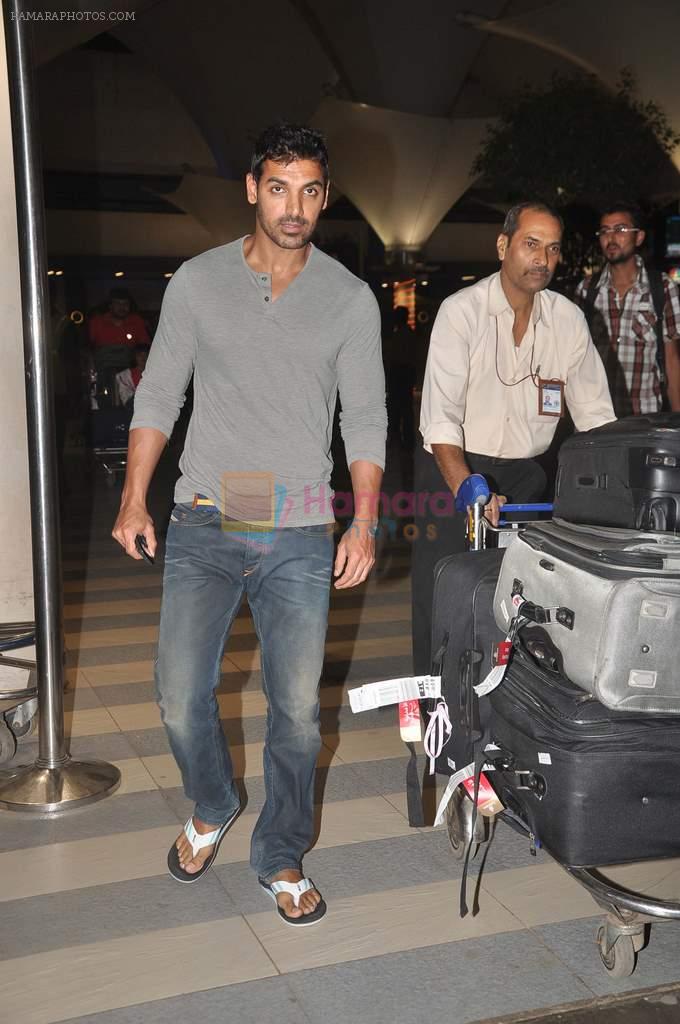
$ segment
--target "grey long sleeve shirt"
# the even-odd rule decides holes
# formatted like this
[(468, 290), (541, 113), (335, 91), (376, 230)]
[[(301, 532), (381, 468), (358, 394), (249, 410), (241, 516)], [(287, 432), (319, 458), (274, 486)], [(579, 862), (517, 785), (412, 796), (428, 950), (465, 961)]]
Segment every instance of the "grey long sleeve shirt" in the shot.
[(369, 286), (313, 246), (305, 267), (276, 301), (272, 300), (270, 275), (256, 273), (246, 264), (242, 239), (208, 251), (181, 265), (168, 285), (147, 366), (136, 394), (132, 429), (150, 426), (170, 437), (193, 372), (194, 407), (180, 464), (181, 474), (175, 490), (175, 501), (187, 502), (197, 493), (212, 499), (226, 515), (239, 520), (281, 526), (311, 525), (333, 521), (330, 452), (333, 418), (338, 390), (341, 404), (340, 424), (348, 463), (363, 459), (384, 468), (386, 417), (378, 306)]

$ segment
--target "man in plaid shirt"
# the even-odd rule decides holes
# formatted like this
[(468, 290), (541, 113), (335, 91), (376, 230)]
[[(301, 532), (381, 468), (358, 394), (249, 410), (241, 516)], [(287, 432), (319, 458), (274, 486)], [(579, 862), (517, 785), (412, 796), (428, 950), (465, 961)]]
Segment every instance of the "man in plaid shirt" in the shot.
[[(645, 238), (640, 211), (636, 207), (623, 203), (609, 207), (601, 216), (598, 236), (606, 264), (598, 278), (584, 278), (577, 288), (576, 299), (587, 317), (593, 339), (605, 365), (614, 407), (617, 417), (654, 413), (663, 409), (665, 397), (671, 410), (680, 411), (680, 299), (676, 285), (666, 275), (647, 269), (638, 251)], [(663, 345), (659, 344), (656, 306), (662, 309)], [(661, 346), (663, 362), (659, 358)]]

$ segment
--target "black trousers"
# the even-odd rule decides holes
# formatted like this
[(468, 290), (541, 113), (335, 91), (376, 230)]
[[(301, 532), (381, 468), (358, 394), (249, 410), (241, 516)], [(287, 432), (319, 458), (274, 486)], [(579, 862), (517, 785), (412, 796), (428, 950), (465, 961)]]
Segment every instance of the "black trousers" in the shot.
[[(436, 510), (445, 506), (442, 501), (434, 501), (434, 512), (425, 496), (450, 493), (432, 455), (419, 445), (415, 454), (415, 490), (418, 497), (417, 510), (426, 514), (416, 516), (412, 565), (412, 626), (414, 675), (427, 674), (431, 669), (431, 631), (434, 572), (437, 562), (448, 555), (466, 551), (466, 514), (454, 512), (449, 515), (435, 515)], [(540, 501), (546, 489), (546, 475), (540, 464), (532, 459), (498, 459), (466, 452), (466, 459), (472, 473), (480, 473), (486, 478), (492, 492), (505, 495), (509, 502), (517, 503)]]

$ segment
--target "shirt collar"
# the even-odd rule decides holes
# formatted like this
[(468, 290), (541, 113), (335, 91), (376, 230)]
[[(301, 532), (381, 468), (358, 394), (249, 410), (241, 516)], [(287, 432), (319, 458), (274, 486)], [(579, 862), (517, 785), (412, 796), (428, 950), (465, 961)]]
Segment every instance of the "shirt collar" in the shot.
[[(507, 310), (512, 311), (510, 304), (503, 289), (500, 272), (491, 276), (489, 287), (489, 312), (491, 316), (497, 317)], [(538, 292), (534, 297), (532, 313), (532, 320), (534, 325), (541, 319), (547, 324), (547, 309), (541, 292)]]

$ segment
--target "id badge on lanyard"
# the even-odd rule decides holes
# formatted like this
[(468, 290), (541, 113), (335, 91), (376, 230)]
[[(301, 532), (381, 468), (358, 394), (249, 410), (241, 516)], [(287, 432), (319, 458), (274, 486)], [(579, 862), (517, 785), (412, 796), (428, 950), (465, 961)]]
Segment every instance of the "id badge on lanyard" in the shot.
[(559, 379), (544, 379), (539, 377), (538, 382), (538, 414), (541, 416), (558, 417), (559, 418), (565, 416), (565, 404), (564, 393), (565, 383)]

